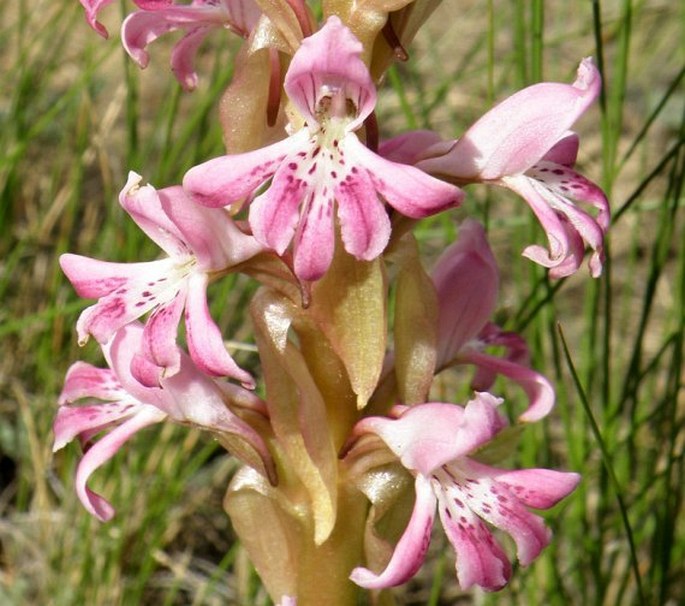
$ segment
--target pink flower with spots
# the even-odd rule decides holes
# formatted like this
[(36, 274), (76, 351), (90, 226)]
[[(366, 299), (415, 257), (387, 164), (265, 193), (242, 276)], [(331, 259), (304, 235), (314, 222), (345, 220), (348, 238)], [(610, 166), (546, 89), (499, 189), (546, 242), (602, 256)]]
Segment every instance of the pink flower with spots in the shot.
[(251, 197), (271, 178), (269, 187), (250, 203), (249, 221), (256, 239), (282, 255), (294, 239), (294, 267), (296, 275), (303, 280), (317, 280), (327, 271), (333, 257), (336, 209), (345, 250), (360, 260), (372, 260), (382, 253), (390, 237), (390, 222), (383, 200), (403, 214), (413, 218), (420, 218), (460, 203), (463, 194), (457, 187), (434, 179), (416, 168), (384, 159), (367, 148), (355, 134), (376, 106), (376, 91), (367, 67), (361, 59), (362, 45), (337, 17), (330, 17), (320, 31), (305, 39), (293, 58), (285, 78), (284, 88), (291, 102), (304, 118), (305, 126), (286, 139), (259, 150), (215, 159), (191, 169), (185, 176), (184, 187), (202, 204), (215, 207), (226, 206)]
[(131, 172), (128, 181), (120, 195), (120, 203), (147, 235), (169, 256), (158, 261), (135, 263), (112, 263), (71, 254), (61, 255), (60, 265), (80, 297), (99, 299), (97, 303), (83, 311), (77, 322), (79, 341), (83, 345), (91, 334), (100, 344), (107, 343), (117, 331), (127, 324), (149, 312), (139, 356), (135, 358), (134, 371), (139, 380), (150, 386), (158, 384), (160, 374), (171, 375), (178, 371), (181, 358), (176, 343), (178, 324), (185, 309), (186, 339), (191, 357), (202, 371), (215, 376), (229, 376), (242, 382), (247, 386), (253, 386), (252, 376), (237, 365), (224, 347), (221, 331), (210, 316), (206, 294), (209, 281), (228, 272), (264, 249), (250, 236), (243, 234), (223, 209), (210, 209), (194, 204), (179, 185), (156, 191), (151, 185), (140, 186), (141, 176)]
[(496, 410), (500, 400), (487, 393), (478, 393), (464, 408), (453, 404), (431, 403), (410, 407), (396, 407), (397, 418), (367, 417), (358, 423), (354, 431), (357, 436), (371, 434), (381, 439), (415, 477), (416, 500), (408, 526), (399, 540), (385, 569), (378, 573), (362, 567), (355, 568), (350, 577), (356, 584), (369, 589), (381, 589), (405, 583), (416, 573), (424, 561), (437, 508), (442, 525), (456, 554), (456, 574), (463, 589), (476, 585), (490, 591), (501, 589), (511, 577), (511, 562), (500, 544), (493, 536), (488, 524), (504, 531), (512, 537), (516, 545), (518, 560), (523, 565), (529, 565), (549, 542), (550, 532), (542, 519), (527, 508), (548, 509), (574, 490), (580, 479), (577, 474), (540, 469), (508, 471), (480, 463), (471, 455), (494, 438), (506, 425)]
[[(601, 274), (604, 257), (604, 235), (609, 226), (610, 216), (608, 201), (600, 188), (573, 169), (578, 151), (578, 136), (568, 130), (598, 96), (601, 85), (600, 74), (591, 59), (584, 59), (579, 66), (576, 81), (571, 85), (556, 83), (540, 83), (519, 91), (485, 114), (445, 153), (444, 144), (424, 150), (424, 159), (417, 162), (419, 168), (461, 184), (480, 182), (503, 186), (521, 195), (531, 207), (547, 234), (549, 250), (537, 245), (531, 245), (524, 250), (523, 255), (550, 269), (550, 277), (559, 278), (573, 274), (581, 264), (586, 244), (593, 251), (589, 261), (591, 276), (596, 277)], [(577, 206), (576, 201), (595, 208), (598, 213), (594, 216)]]
[[(530, 356), (526, 342), (519, 334), (506, 331), (489, 321), (495, 311), (499, 287), (499, 271), (482, 226), (476, 220), (468, 219), (460, 226), (458, 240), (444, 251), (433, 268), (432, 277), (437, 292), (439, 305), (437, 354), (436, 367), (438, 371), (454, 365), (467, 364), (475, 366), (477, 370), (471, 386), (474, 390), (483, 391), (489, 390), (498, 375), (504, 376), (519, 384), (529, 398), (529, 407), (518, 419), (525, 422), (537, 421), (547, 415), (555, 404), (555, 393), (553, 387), (545, 377), (530, 368)], [(505, 348), (506, 356), (500, 357), (487, 353), (486, 349), (493, 346)]]
[[(242, 38), (247, 38), (257, 23), (262, 13), (255, 0), (194, 0), (189, 4), (178, 4), (172, 0), (134, 0), (141, 10), (135, 11), (126, 18), (122, 26), (122, 42), (126, 51), (141, 68), (145, 68), (149, 61), (147, 46), (162, 35), (170, 31), (181, 30), (185, 31), (185, 35), (174, 47), (171, 57), (171, 67), (177, 79), (187, 91), (196, 88), (198, 78), (193, 66), (195, 56), (200, 45), (210, 30), (218, 28), (230, 30)], [(104, 37), (108, 36), (107, 29), (97, 21), (98, 12), (113, 0), (80, 0), (86, 12), (86, 17), (90, 25)]]
[[(168, 418), (176, 422), (195, 426), (227, 437), (227, 441), (240, 446), (232, 450), (242, 455), (244, 460), (275, 480), (275, 470), (268, 449), (259, 434), (227, 406), (238, 404), (245, 408), (251, 408), (261, 414), (266, 414), (264, 404), (252, 393), (234, 385), (217, 383), (198, 370), (187, 356), (179, 351), (180, 369), (173, 377), (162, 379), (160, 387), (144, 387), (129, 372), (143, 336), (143, 327), (136, 323), (123, 328), (102, 348), (110, 369), (102, 369), (79, 361), (69, 368), (59, 400), (59, 407), (54, 423), (55, 440), (53, 450), (57, 451), (77, 437), (85, 448), (85, 453), (78, 467), (76, 478), (77, 495), (86, 509), (103, 522), (114, 516), (114, 509), (108, 501), (88, 488), (87, 483), (93, 472), (111, 459), (121, 446), (140, 430)], [(94, 438), (103, 432), (108, 432), (94, 443)], [(73, 404), (85, 398), (85, 404)]]

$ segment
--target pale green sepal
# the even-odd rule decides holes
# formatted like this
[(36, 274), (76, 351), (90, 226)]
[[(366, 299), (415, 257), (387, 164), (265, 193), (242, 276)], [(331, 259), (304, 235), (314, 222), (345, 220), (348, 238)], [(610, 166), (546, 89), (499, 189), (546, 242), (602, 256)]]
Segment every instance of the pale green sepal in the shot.
[(282, 595), (295, 595), (297, 590), (297, 578), (303, 534), (291, 507), (287, 502), (281, 491), (273, 488), (260, 474), (247, 467), (242, 467), (233, 478), (224, 499), (224, 508), (230, 517), (234, 529), (248, 553), (251, 561), (272, 598), (277, 601)]
[(289, 339), (289, 331), (294, 317), (301, 312), (291, 301), (273, 290), (265, 288), (257, 292), (251, 304), (251, 310), (266, 386), (266, 399), (272, 427), (277, 441), (290, 472), (294, 472), (303, 486), (302, 507), (310, 507), (314, 521), (314, 542), (320, 545), (328, 538), (336, 522), (337, 486), (337, 455), (331, 437), (324, 400), (312, 377), (302, 353)]
[(353, 390), (357, 397), (357, 409), (365, 407), (379, 380), (385, 354), (387, 334), (386, 325), (386, 309), (387, 289), (381, 258), (368, 262), (360, 261), (345, 252), (339, 242), (332, 264), (325, 276), (313, 286), (310, 312), (344, 364)]
[(394, 329), (395, 361), (395, 371), (400, 400), (409, 405), (422, 403), (426, 401), (433, 380), (437, 356), (437, 336), (438, 306), (437, 295), (431, 279), (423, 268), (420, 261), (418, 247), (413, 236), (406, 236), (394, 254), (397, 259), (398, 269)]

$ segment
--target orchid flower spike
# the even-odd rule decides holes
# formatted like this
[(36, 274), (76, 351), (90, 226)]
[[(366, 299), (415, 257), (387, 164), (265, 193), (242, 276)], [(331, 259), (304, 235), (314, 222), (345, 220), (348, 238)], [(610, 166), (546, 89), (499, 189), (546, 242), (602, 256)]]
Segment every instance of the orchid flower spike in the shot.
[[(502, 102), (479, 119), (446, 153), (439, 147), (431, 158), (417, 162), (419, 168), (460, 184), (480, 182), (503, 186), (521, 195), (531, 207), (547, 234), (549, 250), (537, 245), (531, 245), (524, 250), (523, 255), (550, 269), (550, 277), (559, 278), (573, 274), (582, 262), (585, 244), (593, 250), (589, 263), (591, 276), (597, 277), (601, 274), (604, 257), (604, 236), (611, 220), (607, 198), (599, 187), (573, 170), (578, 150), (578, 136), (568, 130), (598, 96), (601, 86), (600, 74), (590, 58), (586, 58), (580, 64), (575, 82), (571, 85), (559, 83), (541, 83), (525, 88)], [(577, 206), (577, 201), (595, 208), (597, 213), (595, 217)]]
[[(237, 446), (231, 451), (241, 454), (246, 463), (256, 468), (275, 482), (275, 467), (262, 437), (226, 405), (232, 401), (265, 415), (265, 404), (252, 393), (235, 386), (218, 384), (198, 370), (187, 356), (180, 351), (180, 370), (175, 376), (162, 380), (162, 387), (143, 387), (130, 372), (143, 336), (143, 327), (136, 323), (123, 327), (102, 349), (110, 369), (98, 368), (84, 362), (77, 362), (69, 369), (59, 401), (59, 408), (53, 425), (55, 437), (53, 451), (57, 451), (77, 437), (84, 446), (89, 445), (77, 469), (76, 480), (77, 495), (86, 509), (101, 521), (108, 521), (114, 514), (114, 509), (108, 501), (88, 488), (87, 483), (93, 472), (113, 457), (122, 445), (141, 429), (169, 418), (175, 422), (192, 425), (226, 437), (226, 441)], [(93, 439), (103, 431), (109, 432), (93, 444)], [(74, 402), (88, 397), (85, 404), (75, 406)]]
[[(524, 338), (514, 333), (505, 331), (489, 321), (495, 310), (499, 286), (499, 271), (482, 225), (473, 219), (467, 219), (460, 227), (458, 240), (444, 251), (433, 269), (432, 277), (438, 296), (439, 313), (438, 318), (437, 371), (459, 364), (472, 364), (478, 369), (471, 386), (475, 389), (483, 392), (490, 388), (499, 374), (507, 377), (520, 385), (529, 398), (529, 407), (518, 419), (525, 422), (537, 421), (547, 415), (554, 406), (555, 392), (547, 378), (529, 368), (529, 353)], [(508, 351), (504, 359), (484, 352), (488, 346), (502, 346)]]
[(100, 299), (97, 303), (83, 311), (77, 322), (78, 341), (83, 345), (91, 334), (100, 344), (107, 343), (119, 329), (148, 312), (152, 312), (146, 323), (141, 354), (150, 364), (136, 367), (139, 372), (156, 366), (160, 372), (137, 376), (141, 381), (150, 386), (158, 383), (160, 373), (168, 376), (177, 372), (180, 366), (180, 351), (176, 346), (177, 328), (184, 310), (187, 343), (192, 359), (202, 371), (210, 375), (233, 377), (248, 387), (255, 386), (251, 375), (239, 367), (225, 349), (221, 332), (210, 316), (206, 295), (207, 286), (212, 278), (251, 258), (263, 249), (251, 236), (244, 235), (223, 209), (210, 209), (194, 204), (179, 186), (156, 190), (150, 185), (140, 186), (140, 175), (130, 173), (128, 182), (120, 194), (120, 203), (146, 234), (162, 248), (169, 257), (157, 261), (136, 263), (112, 263), (71, 254), (61, 255), (60, 265), (80, 297)]
[(304, 119), (305, 126), (284, 140), (252, 152), (213, 159), (190, 170), (185, 176), (184, 187), (202, 204), (214, 207), (228, 206), (240, 200), (249, 199), (271, 178), (270, 186), (250, 203), (249, 223), (257, 240), (282, 255), (294, 239), (294, 271), (301, 280), (316, 281), (327, 271), (333, 257), (336, 208), (345, 250), (359, 260), (371, 260), (380, 255), (389, 240), (391, 228), (386, 210), (379, 196), (399, 212), (413, 218), (420, 218), (461, 203), (463, 193), (456, 187), (433, 178), (416, 168), (387, 160), (368, 149), (355, 135), (376, 105), (376, 91), (367, 67), (361, 59), (362, 45), (338, 17), (332, 16), (317, 33), (303, 40), (290, 65), (284, 83), (286, 93)]
[(541, 469), (503, 470), (479, 462), (470, 455), (492, 440), (506, 425), (496, 410), (501, 401), (488, 393), (478, 393), (465, 407), (443, 403), (431, 403), (408, 407), (398, 407), (399, 418), (368, 417), (360, 421), (355, 428), (355, 435), (374, 434), (397, 456), (404, 467), (415, 476), (416, 501), (408, 525), (398, 542), (385, 569), (378, 573), (362, 567), (355, 568), (350, 577), (356, 584), (369, 589), (381, 589), (405, 583), (417, 572), (424, 560), (430, 540), (436, 506), (445, 532), (456, 553), (456, 572), (462, 589), (477, 585), (488, 591), (500, 590), (511, 577), (511, 562), (485, 522), (504, 531), (512, 537), (516, 545), (518, 560), (523, 565), (531, 564), (550, 541), (550, 532), (542, 519), (526, 508), (548, 509), (574, 490), (580, 479), (578, 474)]

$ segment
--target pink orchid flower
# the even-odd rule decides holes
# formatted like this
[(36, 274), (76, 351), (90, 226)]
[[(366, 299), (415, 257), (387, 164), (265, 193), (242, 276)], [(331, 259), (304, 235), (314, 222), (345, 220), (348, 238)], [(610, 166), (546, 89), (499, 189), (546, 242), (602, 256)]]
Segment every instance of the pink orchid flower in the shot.
[(548, 509), (570, 493), (581, 479), (578, 474), (539, 469), (509, 471), (486, 465), (469, 456), (494, 438), (506, 424), (496, 410), (501, 400), (487, 393), (479, 393), (464, 407), (443, 403), (430, 403), (411, 407), (396, 407), (399, 418), (366, 417), (356, 425), (355, 435), (376, 434), (415, 477), (416, 500), (408, 526), (399, 540), (385, 569), (377, 574), (363, 567), (355, 568), (350, 577), (356, 584), (369, 589), (381, 589), (405, 583), (417, 572), (425, 559), (437, 506), (441, 522), (456, 555), (456, 574), (463, 589), (476, 585), (490, 591), (501, 589), (511, 577), (511, 562), (485, 522), (504, 531), (512, 537), (516, 545), (518, 560), (523, 565), (529, 565), (549, 542), (550, 532), (542, 519), (526, 508)]
[(180, 84), (187, 90), (192, 90), (197, 86), (198, 78), (193, 66), (196, 52), (204, 38), (211, 29), (218, 28), (228, 29), (243, 38), (247, 38), (257, 23), (262, 13), (255, 0), (194, 0), (188, 5), (177, 5), (171, 0), (136, 0), (136, 4), (142, 9), (131, 14), (126, 18), (122, 26), (122, 42), (126, 51), (141, 68), (145, 68), (150, 60), (146, 49), (148, 44), (167, 32), (182, 29), (187, 33), (174, 47), (171, 57), (171, 68)]
[[(601, 274), (604, 257), (603, 239), (610, 220), (608, 201), (599, 187), (573, 170), (578, 150), (578, 136), (568, 130), (598, 96), (601, 86), (600, 74), (590, 58), (586, 58), (580, 64), (575, 82), (571, 85), (559, 83), (541, 83), (526, 88), (513, 95), (485, 114), (444, 154), (443, 143), (431, 153), (429, 148), (426, 155), (433, 156), (416, 163), (419, 168), (461, 184), (480, 182), (503, 186), (521, 195), (531, 207), (547, 234), (549, 250), (537, 245), (531, 245), (524, 250), (523, 255), (550, 269), (550, 277), (559, 278), (573, 274), (582, 262), (585, 244), (593, 250), (589, 263), (591, 275), (596, 278)], [(596, 218), (578, 207), (575, 202), (581, 202), (597, 209)]]
[[(228, 408), (226, 401), (240, 401), (241, 405), (265, 414), (265, 404), (250, 392), (230, 384), (218, 384), (198, 370), (186, 355), (179, 351), (181, 360), (179, 372), (172, 377), (162, 379), (160, 387), (144, 387), (131, 374), (130, 369), (143, 336), (143, 328), (138, 324), (130, 324), (120, 330), (102, 349), (110, 369), (98, 368), (84, 362), (76, 362), (68, 371), (54, 424), (55, 441), (52, 451), (57, 451), (76, 438), (87, 448), (77, 470), (76, 481), (77, 495), (86, 509), (103, 522), (114, 516), (114, 509), (108, 501), (88, 488), (87, 483), (93, 472), (113, 457), (122, 445), (141, 429), (169, 418), (176, 422), (195, 426), (220, 434), (229, 434), (248, 444), (260, 459), (263, 470), (273, 478), (275, 473), (270, 455), (263, 440), (257, 432)], [(93, 444), (93, 439), (103, 431), (109, 432)], [(76, 405), (72, 403), (88, 397), (86, 404)]]
[[(530, 405), (518, 419), (525, 422), (537, 421), (547, 415), (554, 406), (555, 394), (553, 387), (545, 377), (529, 368), (529, 352), (524, 339), (515, 333), (505, 331), (489, 321), (495, 310), (499, 286), (499, 271), (482, 226), (477, 221), (469, 219), (461, 225), (458, 240), (444, 251), (433, 269), (432, 277), (438, 296), (439, 308), (436, 370), (440, 370), (456, 364), (472, 364), (478, 369), (471, 386), (478, 391), (485, 391), (491, 387), (497, 375), (503, 375), (518, 383), (528, 396)], [(504, 359), (484, 352), (487, 346), (502, 346), (508, 351)]]
[(180, 366), (180, 355), (176, 343), (177, 328), (184, 310), (187, 343), (192, 359), (202, 371), (215, 376), (227, 376), (237, 379), (249, 387), (254, 385), (253, 378), (236, 364), (225, 348), (221, 332), (210, 316), (206, 294), (207, 287), (211, 279), (257, 254), (263, 249), (253, 238), (242, 233), (224, 210), (210, 209), (194, 204), (179, 186), (156, 190), (150, 185), (140, 186), (141, 176), (131, 172), (128, 181), (120, 195), (120, 203), (146, 234), (169, 256), (158, 261), (135, 263), (112, 263), (71, 254), (61, 255), (60, 265), (80, 297), (100, 299), (97, 303), (83, 311), (77, 322), (79, 341), (83, 345), (91, 334), (100, 344), (108, 342), (117, 330), (148, 312), (152, 312), (146, 323), (141, 355), (151, 364), (136, 364), (138, 378), (148, 385), (155, 385), (159, 377), (149, 371), (153, 365), (168, 376), (177, 372)]
[[(257, 23), (262, 13), (255, 0), (195, 0), (186, 5), (176, 3), (172, 0), (134, 0), (141, 10), (133, 12), (125, 20), (122, 26), (122, 42), (126, 51), (141, 68), (145, 68), (150, 60), (146, 49), (149, 44), (165, 33), (177, 30), (185, 30), (185, 35), (174, 47), (171, 57), (171, 68), (180, 83), (186, 90), (193, 90), (197, 85), (198, 78), (193, 66), (195, 55), (204, 38), (211, 29), (217, 28), (228, 29), (243, 38), (247, 38)], [(107, 29), (97, 20), (98, 13), (113, 0), (80, 0), (86, 12), (87, 22), (104, 37), (108, 37)]]
[(387, 160), (369, 150), (355, 134), (376, 106), (376, 91), (367, 67), (361, 59), (362, 45), (337, 17), (329, 18), (320, 31), (305, 39), (293, 58), (285, 78), (284, 88), (290, 100), (304, 118), (305, 126), (284, 140), (252, 152), (213, 159), (190, 170), (185, 176), (184, 186), (202, 204), (216, 207), (229, 205), (252, 196), (270, 178), (270, 186), (250, 203), (249, 221), (256, 239), (282, 255), (294, 238), (294, 270), (299, 279), (312, 281), (320, 278), (330, 265), (333, 253), (336, 205), (345, 250), (360, 260), (373, 260), (383, 251), (390, 237), (390, 221), (379, 195), (400, 213), (417, 219), (459, 203), (464, 195), (457, 187), (434, 179), (416, 168)]

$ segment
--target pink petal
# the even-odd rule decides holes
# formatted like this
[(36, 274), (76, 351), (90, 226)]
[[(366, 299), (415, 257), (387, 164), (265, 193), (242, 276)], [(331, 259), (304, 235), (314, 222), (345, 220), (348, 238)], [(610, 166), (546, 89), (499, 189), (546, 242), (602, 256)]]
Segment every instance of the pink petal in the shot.
[(187, 246), (196, 258), (200, 269), (207, 271), (219, 271), (240, 263), (264, 250), (254, 238), (243, 233), (223, 208), (218, 209), (199, 206), (181, 187), (165, 188), (159, 192), (164, 212), (177, 228)]
[(335, 193), (338, 203), (338, 213), (345, 250), (357, 258), (363, 260), (372, 260), (380, 255), (389, 241), (391, 229), (389, 218), (383, 205), (378, 199), (372, 180), (365, 170), (358, 171), (353, 168), (346, 178), (341, 181), (335, 189)]
[(90, 397), (107, 400), (115, 400), (120, 398), (123, 393), (121, 386), (113, 372), (109, 369), (103, 369), (84, 362), (76, 362), (68, 369), (62, 390), (58, 399), (59, 405), (65, 405), (86, 397)]
[[(542, 375), (526, 367), (516, 363), (489, 355), (473, 351), (469, 351), (460, 355), (460, 361), (476, 365), (480, 368), (485, 368), (497, 374), (508, 377), (520, 385), (529, 398), (529, 405), (525, 412), (518, 417), (520, 422), (533, 422), (545, 417), (553, 408), (555, 401), (555, 392), (549, 381)], [(477, 387), (485, 387), (481, 385)]]
[(537, 509), (549, 509), (571, 493), (577, 486), (581, 479), (580, 474), (543, 469), (523, 469), (525, 470), (500, 471), (491, 477), (498, 483), (504, 485), (525, 505)]
[(459, 239), (444, 252), (438, 260), (432, 272), (432, 277), (437, 291), (439, 304), (438, 345), (438, 354), (436, 366), (439, 369), (447, 365), (470, 340), (477, 336), (494, 312), (499, 288), (499, 271), (482, 226), (474, 220), (466, 220), (459, 229)]
[(459, 492), (468, 507), (492, 525), (508, 533), (514, 540), (517, 546), (517, 556), (522, 565), (529, 565), (549, 542), (551, 535), (542, 518), (528, 511), (518, 499), (515, 494), (504, 485), (486, 478), (481, 478), (468, 483), (468, 495), (465, 488)]
[[(274, 462), (265, 441), (257, 431), (233, 412), (228, 406), (224, 397), (226, 392), (211, 379), (197, 368), (188, 356), (182, 353), (179, 371), (172, 376), (163, 377), (161, 381), (164, 393), (173, 401), (175, 409), (171, 417), (178, 421), (191, 424), (201, 429), (233, 435), (249, 445), (249, 450), (233, 441), (234, 454), (252, 466), (258, 466), (260, 471), (266, 475), (273, 485), (277, 482), (277, 474)], [(255, 460), (255, 453), (259, 460)]]
[(393, 162), (411, 165), (415, 164), (422, 159), (426, 150), (442, 142), (441, 136), (431, 130), (418, 130), (408, 132), (381, 142), (378, 152), (382, 157)]
[(142, 349), (143, 355), (160, 368), (161, 373), (172, 375), (178, 371), (180, 362), (179, 349), (176, 344), (179, 323), (186, 303), (187, 285), (182, 283), (174, 297), (169, 301), (158, 305), (148, 319), (143, 332)]
[(307, 183), (295, 173), (299, 165), (293, 161), (286, 161), (278, 169), (269, 188), (250, 204), (249, 220), (255, 239), (282, 255), (294, 236), (300, 217), (299, 207), (306, 195), (314, 196)]
[(246, 387), (254, 388), (254, 380), (251, 375), (239, 367), (225, 349), (221, 332), (211, 317), (207, 303), (206, 289), (208, 282), (207, 274), (195, 274), (191, 276), (188, 283), (188, 290), (186, 302), (185, 322), (188, 347), (191, 357), (200, 370), (210, 375), (217, 376), (227, 376), (241, 381)]
[(55, 440), (53, 446), (53, 452), (58, 451), (78, 436), (85, 433), (92, 434), (98, 433), (104, 429), (138, 412), (140, 408), (140, 404), (128, 395), (128, 402), (99, 403), (94, 405), (76, 406), (61, 406), (58, 410), (53, 425)]
[(152, 405), (168, 414), (174, 412), (174, 407), (170, 397), (161, 389), (157, 386), (158, 380), (151, 385), (142, 385), (131, 371), (135, 361), (140, 355), (143, 348), (144, 327), (139, 323), (135, 322), (126, 325), (116, 332), (112, 339), (101, 347), (108, 365), (112, 369), (123, 389), (137, 400), (145, 404)]
[(311, 126), (319, 123), (317, 112), (322, 99), (340, 95), (354, 104), (355, 117), (347, 126), (347, 130), (356, 130), (373, 110), (376, 102), (376, 91), (368, 69), (360, 57), (363, 50), (362, 45), (337, 16), (331, 16), (319, 31), (304, 40), (292, 59), (285, 77), (284, 87), (288, 96), (305, 118), (306, 122)]
[[(174, 275), (174, 264), (169, 260), (162, 260), (149, 263), (127, 264), (109, 263), (72, 255), (64, 255), (60, 260), (62, 267), (80, 295), (91, 296), (110, 288), (109, 294), (103, 294), (95, 305), (87, 308), (82, 312), (77, 322), (77, 330), (80, 342), (84, 343), (90, 334), (101, 343), (107, 342), (115, 331), (159, 305), (173, 298), (179, 287), (178, 277)], [(78, 271), (71, 271), (76, 267)]]
[(198, 27), (189, 31), (173, 48), (170, 61), (172, 70), (177, 80), (186, 91), (192, 91), (197, 87), (198, 81), (198, 76), (194, 68), (194, 61), (199, 48), (210, 28), (208, 27)]
[(354, 136), (347, 136), (341, 144), (345, 147), (349, 162), (367, 171), (376, 189), (391, 206), (406, 216), (413, 218), (422, 218), (446, 209), (458, 206), (463, 198), (463, 192), (455, 186), (438, 180), (414, 167), (389, 161), (374, 153), (365, 146)]
[(436, 469), (448, 462), (468, 454), (490, 440), (505, 425), (497, 410), (501, 400), (486, 393), (478, 393), (474, 399), (468, 402), (466, 408), (446, 403), (426, 403), (407, 408), (398, 419), (389, 419), (381, 417), (368, 417), (361, 420), (355, 427), (355, 433), (369, 432), (377, 434), (400, 459), (404, 467), (428, 476)]
[(456, 571), (460, 587), (465, 590), (476, 584), (487, 591), (499, 590), (507, 584), (512, 571), (509, 559), (486, 525), (477, 517), (465, 503), (464, 491), (469, 488), (452, 485), (450, 489), (438, 491), (438, 509), (441, 521), (447, 537), (456, 553)]
[(369, 432), (378, 435), (400, 459), (404, 467), (428, 476), (435, 469), (454, 458), (452, 453), (455, 449), (455, 434), (463, 423), (464, 409), (457, 405), (438, 403), (427, 403), (408, 408), (398, 420), (381, 417), (366, 417), (359, 421), (355, 427), (355, 434)]
[(579, 137), (575, 132), (570, 132), (558, 141), (545, 155), (541, 160), (560, 164), (569, 167), (573, 167), (576, 162), (580, 142)]
[[(148, 65), (149, 56), (146, 50), (147, 46), (159, 37), (167, 32), (181, 29), (195, 29), (199, 26), (210, 26), (221, 27), (228, 19), (227, 13), (223, 8), (209, 5), (177, 6), (171, 5), (167, 8), (158, 8), (154, 10), (142, 10), (134, 12), (127, 17), (122, 25), (121, 36), (124, 48), (134, 61), (144, 68)], [(209, 27), (204, 27), (204, 31), (209, 31)]]
[(508, 178), (504, 181), (504, 185), (524, 198), (534, 212), (546, 234), (549, 245), (549, 252), (539, 245), (533, 245), (526, 248), (523, 255), (544, 267), (555, 267), (565, 262), (567, 258), (575, 256), (576, 248), (572, 244), (573, 240), (570, 241), (566, 229), (558, 215), (549, 205), (542, 193), (542, 187), (535, 187), (533, 180), (521, 175), (520, 177)]
[(78, 295), (83, 298), (99, 298), (112, 293), (143, 275), (149, 275), (153, 273), (157, 273), (160, 266), (159, 261), (136, 263), (113, 263), (73, 254), (67, 253), (60, 256), (59, 262), (62, 270), (70, 281)]
[(137, 432), (145, 427), (163, 420), (166, 415), (152, 406), (141, 409), (135, 416), (113, 430), (88, 449), (78, 466), (75, 483), (77, 495), (86, 509), (93, 515), (102, 521), (106, 521), (112, 518), (114, 514), (114, 509), (107, 500), (92, 491), (87, 487), (87, 483), (93, 472), (112, 458), (123, 444)]
[(435, 512), (436, 498), (433, 492), (430, 479), (418, 474), (415, 481), (416, 499), (411, 518), (403, 534), (396, 545), (390, 560), (384, 571), (378, 574), (361, 567), (355, 568), (350, 575), (350, 579), (359, 586), (369, 589), (381, 589), (402, 584), (410, 579), (419, 569), (423, 563), (429, 545)]
[(100, 10), (113, 2), (113, 0), (79, 0), (85, 11), (87, 20), (90, 26), (102, 36), (107, 39), (108, 33), (105, 27), (101, 23), (97, 21), (97, 16)]
[[(578, 237), (594, 251), (590, 261), (591, 274), (596, 278), (601, 272), (604, 255), (603, 238), (609, 223), (609, 212), (608, 203), (601, 189), (571, 169), (561, 165), (543, 162), (537, 165), (529, 172), (530, 178), (522, 177), (505, 180), (506, 185), (524, 197), (539, 218), (548, 235), (551, 243), (566, 238), (566, 248), (559, 251), (556, 256), (553, 250), (539, 258), (535, 249), (526, 251), (525, 255), (546, 266), (555, 268), (563, 263), (569, 258), (582, 258)], [(591, 204), (599, 210), (597, 219), (573, 205), (572, 198)]]
[(190, 169), (184, 177), (183, 186), (196, 201), (206, 206), (215, 207), (228, 206), (252, 194), (275, 173), (279, 166), (290, 153), (296, 154), (306, 146), (310, 136), (305, 128), (294, 135), (264, 148), (245, 153), (215, 158)]
[(313, 281), (320, 279), (328, 269), (332, 261), (335, 241), (333, 214), (334, 200), (331, 192), (327, 191), (326, 195), (315, 191), (308, 198), (304, 206), (295, 237), (294, 256), (294, 270), (296, 275), (300, 280)]
[(168, 217), (164, 207), (164, 200), (172, 199), (184, 196), (181, 188), (177, 186), (158, 191), (151, 185), (140, 186), (141, 176), (131, 171), (126, 184), (120, 193), (119, 198), (120, 203), (146, 235), (171, 257), (186, 256), (190, 254), (190, 250), (176, 224)]
[(526, 88), (506, 99), (483, 116), (460, 138), (449, 153), (441, 157), (422, 162), (418, 165), (428, 172), (453, 176), (462, 179), (475, 181), (496, 180), (506, 176), (521, 174), (542, 158), (567, 132), (572, 125), (598, 96), (601, 86), (600, 74), (589, 57), (580, 62), (576, 80), (572, 85), (557, 83), (540, 83)]

